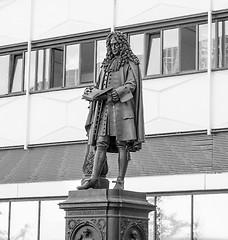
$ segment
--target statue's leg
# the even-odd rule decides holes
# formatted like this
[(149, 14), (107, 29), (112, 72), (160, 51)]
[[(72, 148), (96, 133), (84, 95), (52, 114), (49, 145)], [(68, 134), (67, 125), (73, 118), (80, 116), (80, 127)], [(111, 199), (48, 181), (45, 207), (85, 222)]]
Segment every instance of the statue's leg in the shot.
[(93, 168), (91, 178), (82, 185), (77, 187), (78, 190), (82, 190), (91, 188), (95, 188), (98, 183), (98, 180), (100, 176), (102, 169), (106, 159), (106, 155), (108, 144), (106, 141), (98, 141), (97, 144), (97, 146), (94, 158)]
[(127, 150), (127, 147), (125, 143), (124, 142), (120, 142), (117, 144), (118, 150), (118, 176), (116, 181), (113, 181), (116, 183), (114, 187), (114, 189), (124, 189), (124, 180), (126, 173), (128, 165), (128, 161), (129, 161), (128, 157), (129, 153)]

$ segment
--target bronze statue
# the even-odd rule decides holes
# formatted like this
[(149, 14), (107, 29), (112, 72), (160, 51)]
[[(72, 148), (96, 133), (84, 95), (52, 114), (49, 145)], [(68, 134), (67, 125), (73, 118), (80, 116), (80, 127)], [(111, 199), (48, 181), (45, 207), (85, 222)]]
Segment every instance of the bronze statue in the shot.
[(93, 88), (86, 88), (84, 94), (85, 99), (88, 94), (88, 99), (91, 101), (90, 108), (85, 127), (88, 134), (88, 146), (94, 147), (95, 151), (94, 160), (91, 178), (78, 187), (79, 190), (93, 188), (96, 186), (106, 159), (106, 152), (118, 153), (118, 162), (119, 166), (118, 175), (114, 189), (124, 189), (124, 178), (127, 170), (128, 162), (130, 159), (130, 152), (134, 152), (141, 149), (141, 145), (144, 141), (144, 123), (143, 114), (142, 91), (142, 82), (138, 58), (133, 53), (128, 42), (126, 35), (118, 31), (114, 31), (109, 34), (106, 41), (107, 52), (106, 57), (103, 61), (97, 83)]

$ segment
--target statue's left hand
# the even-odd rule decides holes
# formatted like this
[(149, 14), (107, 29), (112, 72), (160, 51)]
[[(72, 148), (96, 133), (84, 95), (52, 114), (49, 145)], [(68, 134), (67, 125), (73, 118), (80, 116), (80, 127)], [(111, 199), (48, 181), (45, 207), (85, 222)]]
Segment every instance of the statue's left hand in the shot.
[(119, 101), (120, 99), (118, 94), (116, 90), (114, 90), (111, 92), (111, 96), (112, 100), (114, 103)]

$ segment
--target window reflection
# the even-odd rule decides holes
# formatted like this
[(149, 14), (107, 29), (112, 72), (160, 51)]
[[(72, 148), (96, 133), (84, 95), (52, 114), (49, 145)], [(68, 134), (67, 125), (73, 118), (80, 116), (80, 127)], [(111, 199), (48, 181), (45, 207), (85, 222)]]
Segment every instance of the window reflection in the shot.
[(103, 61), (106, 56), (106, 41), (104, 40), (100, 40), (102, 41), (97, 41), (97, 55), (96, 66), (97, 78), (98, 76), (98, 75), (100, 71), (101, 65)]
[(63, 210), (59, 209), (58, 202), (59, 204), (60, 200), (57, 200), (53, 201), (42, 201), (41, 204), (41, 211), (40, 236), (40, 240), (61, 240), (65, 238), (65, 221), (64, 219), (65, 213)]
[(85, 43), (81, 43), (80, 48), (81, 67), (80, 79), (80, 83), (89, 83), (93, 82), (94, 76), (94, 42), (89, 42)]
[(71, 87), (78, 86), (79, 84), (79, 44), (75, 44), (77, 45), (71, 45), (67, 46), (66, 51), (66, 87)]
[(156, 33), (154, 34), (149, 36), (149, 50), (147, 62), (147, 66), (146, 75), (149, 75), (160, 74), (160, 67), (161, 69), (160, 62), (160, 42), (160, 33)]
[(194, 239), (201, 240), (210, 239), (223, 240), (228, 239), (227, 217), (228, 213), (228, 208), (227, 204), (228, 200), (228, 194), (215, 194), (211, 195), (202, 195), (194, 196)]
[(6, 56), (0, 56), (0, 94), (7, 94), (8, 92), (8, 83), (9, 67), (9, 55), (4, 55)]
[(140, 64), (140, 68), (142, 73), (144, 74), (144, 52), (143, 48), (144, 44), (144, 34), (136, 34), (138, 35), (134, 35), (130, 36), (130, 42), (131, 48), (134, 54), (139, 58)]
[(0, 202), (0, 240), (7, 240), (8, 238), (8, 224), (9, 214), (8, 216), (9, 212), (9, 203), (4, 202)]
[(21, 54), (17, 55), (13, 55), (12, 58), (12, 73), (10, 85), (10, 93), (19, 92), (22, 90), (22, 82), (23, 76), (22, 78), (23, 70), (23, 55)]
[(163, 240), (175, 240), (179, 239), (184, 240), (191, 240), (191, 196), (166, 196), (164, 197), (157, 197), (156, 200), (157, 209), (156, 210), (156, 219), (157, 223), (156, 228), (156, 239)]
[(178, 72), (179, 63), (178, 60), (178, 51), (179, 53), (178, 46), (178, 29), (172, 29), (170, 30), (165, 30), (163, 33), (163, 73), (166, 74), (173, 74)]
[(180, 28), (180, 32), (181, 44), (180, 48), (181, 56), (181, 71), (184, 71), (195, 70), (196, 60), (196, 26), (188, 26)]
[(11, 205), (11, 213), (10, 240), (18, 240), (37, 239), (38, 229), (38, 202), (34, 201), (35, 202), (12, 202)]

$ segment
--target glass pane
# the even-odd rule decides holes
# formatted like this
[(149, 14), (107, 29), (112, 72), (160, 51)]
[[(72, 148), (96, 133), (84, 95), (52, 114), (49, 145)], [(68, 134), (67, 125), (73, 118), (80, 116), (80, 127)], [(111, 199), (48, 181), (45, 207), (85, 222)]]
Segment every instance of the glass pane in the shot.
[(179, 65), (178, 58), (178, 29), (172, 29), (170, 30), (165, 30), (163, 33), (163, 38), (164, 36), (163, 43), (163, 73), (166, 74), (173, 74), (178, 72)]
[(9, 214), (8, 216), (9, 212), (9, 203), (0, 202), (0, 240), (7, 240), (8, 238), (8, 224)]
[(97, 77), (98, 77), (100, 70), (101, 65), (103, 61), (106, 56), (106, 41), (104, 40), (100, 40), (102, 41), (97, 41), (97, 58), (96, 65)]
[(209, 195), (202, 195), (194, 196), (194, 239), (201, 240), (208, 240), (213, 239), (220, 240), (224, 240), (228, 239), (228, 230), (227, 226), (228, 206), (227, 204), (228, 200), (228, 194), (215, 194)]
[(40, 240), (60, 240), (65, 239), (65, 212), (61, 209), (59, 209), (58, 202), (59, 204), (60, 200), (57, 200), (53, 201), (42, 201), (41, 204), (41, 212), (40, 233)]
[(6, 56), (0, 56), (0, 77), (1, 75), (0, 80), (0, 94), (7, 94), (8, 92), (8, 86), (9, 70), (9, 55), (4, 55)]
[(225, 39), (224, 54), (225, 54), (224, 58), (225, 62), (224, 60), (225, 64), (224, 62), (224, 67), (228, 67), (228, 21), (225, 21)]
[(81, 70), (80, 79), (80, 83), (88, 83), (93, 82), (94, 70), (94, 42), (90, 42), (86, 43), (82, 43), (80, 47), (80, 52), (81, 52), (80, 56), (81, 60)]
[(43, 85), (44, 71), (44, 50), (39, 50), (38, 53), (38, 64), (37, 68), (38, 66), (37, 75), (37, 84), (36, 88), (37, 90), (41, 90), (43, 89)]
[(195, 70), (196, 58), (196, 26), (188, 26), (180, 28), (181, 40), (181, 47), (180, 45), (181, 51), (181, 71), (184, 71)]
[[(29, 82), (30, 86), (30, 91), (34, 91), (35, 81), (35, 69), (36, 65), (35, 67), (36, 61), (36, 51), (31, 51), (30, 69), (30, 84)], [(27, 72), (28, 68), (27, 70), (28, 58), (28, 54), (26, 51), (25, 56), (25, 69), (24, 74), (25, 82), (24, 89), (27, 90)]]
[(156, 222), (157, 220), (156, 233), (156, 239), (161, 240), (191, 240), (191, 196), (167, 196), (165, 197), (157, 197)]
[(202, 24), (204, 25), (199, 25), (199, 70), (206, 69), (207, 69), (207, 48), (208, 32), (208, 25), (206, 24)]
[(61, 87), (62, 87), (63, 83), (63, 52), (63, 47), (58, 47), (60, 48), (53, 48), (52, 51), (53, 68), (53, 72), (51, 86), (52, 88)]
[(75, 44), (77, 45), (71, 45), (67, 46), (66, 51), (66, 87), (73, 87), (78, 85), (79, 83), (79, 44)]
[(155, 33), (157, 34), (150, 35), (149, 40), (149, 50), (147, 68), (146, 75), (149, 75), (160, 74), (161, 65), (160, 46), (161, 42), (160, 37), (160, 33)]
[(144, 34), (137, 34), (139, 35), (134, 35), (130, 36), (130, 42), (131, 48), (134, 54), (139, 58), (140, 64), (140, 68), (142, 73), (144, 74), (144, 48), (143, 50), (144, 44)]
[(10, 237), (10, 240), (14, 240), (18, 239), (22, 240), (33, 239), (37, 239), (38, 231), (38, 202), (34, 201), (35, 202), (12, 202), (11, 207)]
[[(153, 210), (151, 213), (150, 211), (148, 218), (149, 216), (148, 229), (149, 227), (148, 231), (149, 229), (148, 234), (148, 240), (154, 240), (155, 238), (155, 213)], [(154, 197), (147, 197), (147, 201), (152, 204), (155, 205), (155, 201)]]
[(22, 77), (23, 59), (22, 55), (16, 55), (14, 56), (13, 57), (13, 64), (12, 77), (10, 87), (10, 91), (11, 93), (16, 92), (20, 92), (22, 89)]
[(44, 89), (49, 89), (50, 83), (50, 49), (45, 49), (44, 52), (45, 57), (44, 58), (45, 62), (44, 69), (45, 67), (44, 78)]

